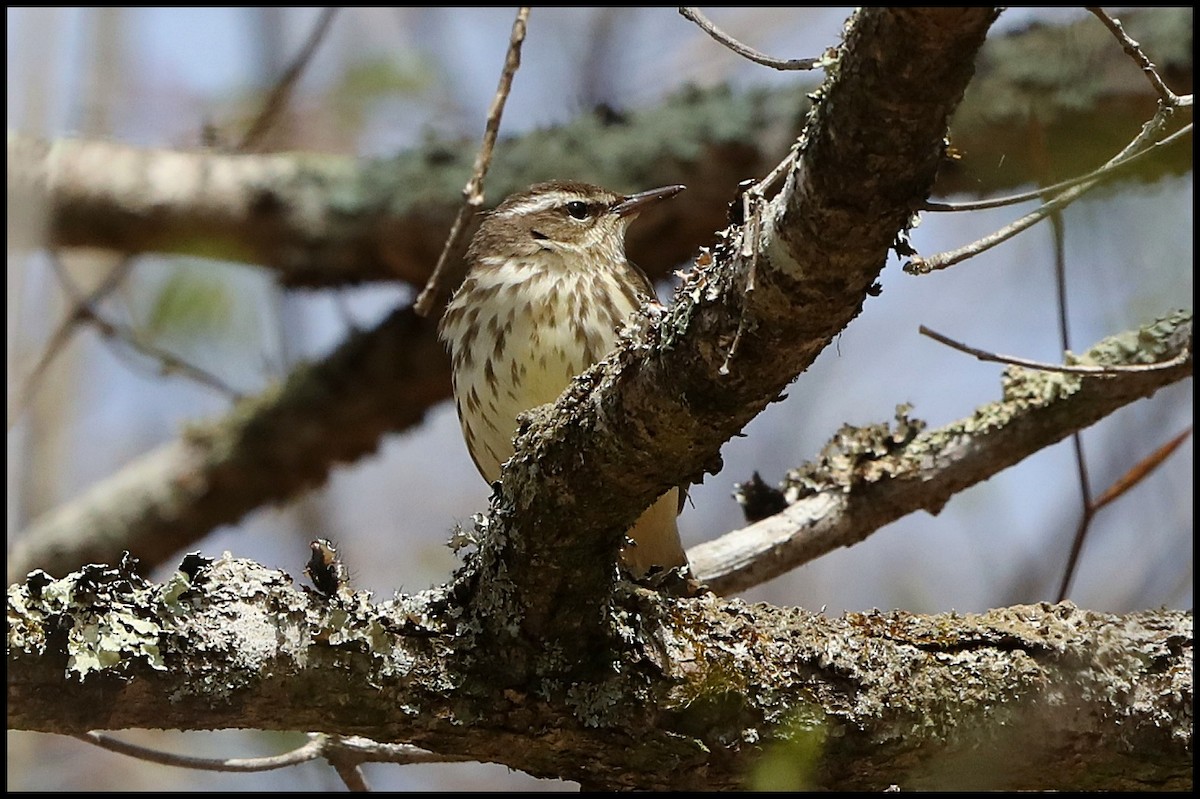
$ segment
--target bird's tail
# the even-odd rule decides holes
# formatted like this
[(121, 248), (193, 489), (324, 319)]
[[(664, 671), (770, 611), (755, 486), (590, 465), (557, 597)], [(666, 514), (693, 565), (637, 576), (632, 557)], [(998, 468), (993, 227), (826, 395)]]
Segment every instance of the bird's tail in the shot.
[(645, 576), (654, 565), (666, 569), (689, 565), (680, 540), (676, 520), (680, 508), (679, 489), (672, 489), (662, 496), (643, 513), (626, 534), (633, 541), (622, 550), (622, 559), (635, 576)]

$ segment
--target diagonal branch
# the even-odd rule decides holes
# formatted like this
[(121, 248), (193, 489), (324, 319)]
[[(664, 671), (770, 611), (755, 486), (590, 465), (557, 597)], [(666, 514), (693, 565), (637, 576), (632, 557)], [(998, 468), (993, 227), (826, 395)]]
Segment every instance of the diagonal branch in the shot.
[(295, 369), (282, 384), (236, 405), (230, 414), (216, 423), (191, 429), (183, 437), (145, 455), (74, 500), (37, 519), (18, 537), (8, 555), (7, 571), (10, 583), (35, 567), (62, 574), (90, 562), (116, 562), (127, 549), (151, 565), (159, 563), (222, 524), (234, 523), (250, 510), (321, 484), (335, 465), (354, 460), (375, 451), (384, 435), (420, 423), (427, 409), (450, 395), (448, 360), (431, 324), (407, 310), (398, 310), (373, 329), (355, 334), (322, 361)]
[[(758, 226), (728, 230), (708, 261), (685, 276), (672, 307), (660, 316), (646, 310), (621, 347), (570, 386), (551, 410), (536, 411), (517, 439), (517, 454), (506, 465), (477, 562), (480, 624), (503, 638), (513, 631), (493, 628), (494, 620), (523, 619), (520, 635), (553, 640), (568, 648), (592, 646), (602, 621), (594, 598), (611, 594), (615, 559), (625, 529), (658, 495), (707, 469), (722, 445), (772, 401), (860, 311), (895, 241), (932, 187), (943, 152), (947, 122), (973, 73), (974, 57), (997, 13), (994, 9), (865, 9), (850, 18), (843, 46), (801, 138), (804, 147), (779, 194), (766, 206), (760, 239), (745, 259), (742, 239)], [(751, 261), (754, 265), (754, 291), (746, 291)], [(736, 357), (727, 354), (742, 330)]]
[(936, 514), (952, 496), (1129, 404), (1192, 375), (1192, 314), (1182, 312), (1143, 328), (1104, 340), (1083, 357), (1084, 362), (1108, 366), (1143, 364), (1159, 360), (1173, 361), (1170, 369), (1119, 372), (1106, 377), (1076, 377), (1060, 374), (1041, 374), (1020, 369), (1005, 370), (1004, 398), (977, 409), (971, 416), (940, 428), (915, 434), (915, 424), (899, 413), (897, 432), (881, 427), (841, 430), (836, 439), (836, 462), (843, 465), (835, 471), (827, 460), (798, 469), (789, 494), (800, 494), (784, 511), (691, 549), (687, 555), (699, 579), (720, 594), (736, 593), (778, 576), (835, 549), (856, 544), (888, 523), (920, 509)]

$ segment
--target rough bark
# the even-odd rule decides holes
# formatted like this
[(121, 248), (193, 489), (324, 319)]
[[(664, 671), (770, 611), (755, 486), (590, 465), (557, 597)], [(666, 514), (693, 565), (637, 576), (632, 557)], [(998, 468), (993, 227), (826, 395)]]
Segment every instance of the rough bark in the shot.
[(586, 650), (595, 635), (605, 635), (594, 598), (611, 592), (613, 563), (625, 529), (659, 494), (710, 469), (722, 445), (773, 400), (860, 311), (892, 247), (911, 220), (911, 210), (927, 196), (942, 158), (946, 124), (972, 74), (974, 55), (996, 13), (991, 9), (910, 10), (875, 9), (858, 12), (847, 25), (842, 59), (830, 71), (782, 191), (767, 204), (762, 224), (730, 228), (706, 262), (685, 275), (675, 303), (664, 312), (643, 311), (613, 354), (573, 382), (553, 408), (536, 409), (516, 439), (516, 454), (505, 466), (477, 565), (479, 622), (503, 640), (513, 631), (493, 621), (521, 619), (520, 635)]

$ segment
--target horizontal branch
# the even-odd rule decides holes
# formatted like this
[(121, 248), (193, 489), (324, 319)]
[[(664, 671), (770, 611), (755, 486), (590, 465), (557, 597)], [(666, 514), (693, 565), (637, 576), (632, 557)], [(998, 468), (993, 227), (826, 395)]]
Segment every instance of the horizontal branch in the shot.
[[(274, 270), (284, 285), (314, 287), (393, 279), (424, 286), (450, 225), (475, 152), (475, 142), (433, 142), (390, 159), (356, 159), (330, 155), (234, 155), (208, 151), (147, 150), (99, 140), (42, 141), (10, 132), (7, 143), (9, 196), (47, 208), (47, 240), (54, 246), (103, 247), (125, 252), (181, 253), (249, 262)], [(632, 227), (629, 244), (632, 258), (654, 276), (664, 277), (721, 226), (738, 184), (778, 161), (817, 83), (806, 81), (788, 88), (733, 94), (726, 90), (686, 90), (652, 109), (626, 113), (604, 109), (563, 126), (500, 141), (488, 186), (491, 202), (541, 179), (579, 178), (621, 190), (683, 182), (693, 189), (662, 208), (656, 222)], [(936, 192), (983, 194), (1043, 180), (1047, 162), (1064, 178), (1099, 166), (1153, 111), (1156, 98), (1101, 25), (1089, 18), (1066, 25), (1038, 25), (986, 42), (977, 65), (978, 76), (952, 124), (952, 142), (961, 157), (943, 168)], [(1177, 92), (1190, 92), (1192, 79), (1191, 8), (1135, 10), (1122, 15)], [(1142, 174), (1149, 177), (1191, 170), (1190, 153), (1182, 149), (1149, 160)], [(1043, 132), (1044, 151), (1030, 142), (1032, 124)]]
[(689, 550), (688, 557), (698, 578), (719, 594), (735, 593), (776, 577), (837, 548), (858, 543), (883, 526), (919, 509), (936, 514), (954, 494), (982, 481), (1122, 407), (1192, 375), (1192, 312), (1181, 312), (1142, 328), (1103, 340), (1075, 362), (1096, 366), (1128, 366), (1181, 359), (1169, 369), (1123, 372), (1102, 376), (1082, 376), (1014, 369), (1005, 370), (1003, 399), (979, 408), (969, 417), (925, 433), (901, 411), (897, 416), (897, 427), (843, 428), (816, 461), (789, 474), (786, 493), (793, 502), (782, 512)]
[[(38, 575), (7, 590), (6, 682), (9, 728), (77, 735), (96, 728), (136, 728), (305, 730), (411, 743), (435, 752), (499, 763), (536, 775), (576, 779), (589, 788), (686, 790), (742, 788), (764, 753), (808, 746), (811, 787), (878, 791), (884, 788), (1186, 790), (1191, 784), (1193, 618), (1190, 613), (1165, 610), (1118, 616), (1082, 611), (1069, 604), (1019, 606), (978, 615), (852, 612), (842, 618), (706, 596), (680, 600), (630, 587), (615, 598), (628, 641), (594, 679), (568, 681), (551, 674), (531, 684), (506, 685), (486, 666), (496, 653), (476, 650), (453, 594), (429, 592), (372, 605), (364, 594), (346, 594), (331, 602), (295, 587), (285, 574), (226, 556), (212, 563), (191, 558), (164, 584), (149, 584), (125, 568), (90, 567), (57, 582)], [(984, 768), (944, 768), (983, 752), (994, 755)]]
[(284, 382), (237, 404), (222, 420), (192, 427), (178, 439), (148, 453), (87, 490), (83, 495), (36, 518), (16, 539), (8, 553), (7, 574), (10, 583), (36, 568), (63, 575), (87, 563), (114, 563), (128, 550), (151, 566), (170, 558), (220, 525), (234, 523), (256, 507), (289, 498), (323, 483), (334, 466), (374, 453), (385, 435), (420, 423), (428, 408), (450, 396), (449, 361), (430, 323), (408, 310), (397, 310), (372, 330), (355, 333), (325, 359), (296, 368)]

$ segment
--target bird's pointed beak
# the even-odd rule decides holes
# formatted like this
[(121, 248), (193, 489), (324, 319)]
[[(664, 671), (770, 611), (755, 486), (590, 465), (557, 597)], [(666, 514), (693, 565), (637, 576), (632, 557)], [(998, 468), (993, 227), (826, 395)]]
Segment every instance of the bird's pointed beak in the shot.
[(611, 210), (620, 217), (624, 217), (636, 215), (648, 205), (655, 202), (673, 197), (687, 187), (683, 185), (671, 185), (642, 192), (625, 197), (614, 205)]

